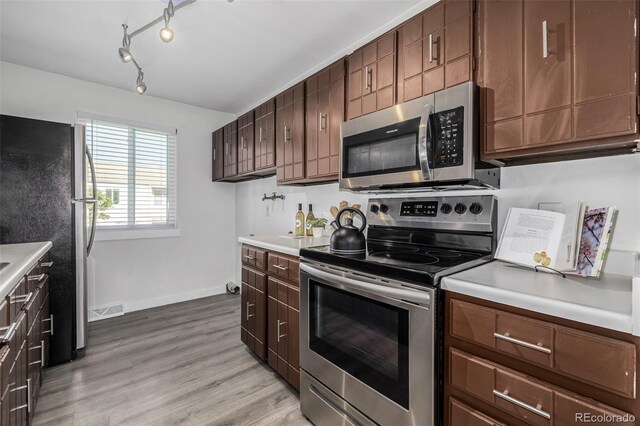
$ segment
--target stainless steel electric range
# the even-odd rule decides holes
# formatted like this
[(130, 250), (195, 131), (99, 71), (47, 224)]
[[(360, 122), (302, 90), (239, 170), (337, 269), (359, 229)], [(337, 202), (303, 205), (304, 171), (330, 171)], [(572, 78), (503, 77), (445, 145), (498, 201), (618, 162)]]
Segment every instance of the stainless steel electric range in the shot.
[(367, 253), (360, 256), (333, 255), (328, 247), (301, 250), (301, 349), (301, 411), (316, 425), (354, 424), (371, 425), (437, 425), (441, 418), (442, 370), (442, 312), (439, 282), (442, 277), (486, 262), (492, 258), (496, 245), (497, 200), (489, 195), (372, 199), (368, 203)]

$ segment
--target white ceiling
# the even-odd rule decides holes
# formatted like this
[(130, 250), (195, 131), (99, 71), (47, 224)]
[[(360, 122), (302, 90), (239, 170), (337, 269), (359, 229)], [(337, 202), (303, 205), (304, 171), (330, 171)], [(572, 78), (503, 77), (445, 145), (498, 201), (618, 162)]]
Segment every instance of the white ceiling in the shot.
[[(360, 42), (371, 38), (433, 2), (429, 0), (237, 0), (232, 3), (222, 0), (199, 0), (175, 13), (170, 25), (175, 31), (175, 39), (167, 45), (158, 36), (160, 25), (134, 38), (131, 44), (131, 51), (144, 70), (149, 95), (216, 110), (234, 113), (242, 112), (273, 95), (288, 84), (349, 51)], [(128, 24), (131, 32), (161, 15), (165, 4), (161, 0), (129, 1), (69, 0), (65, 1), (1, 0), (0, 5), (0, 58), (5, 61), (115, 87), (133, 90), (137, 73), (132, 63), (123, 64), (116, 53), (122, 42), (122, 23)]]

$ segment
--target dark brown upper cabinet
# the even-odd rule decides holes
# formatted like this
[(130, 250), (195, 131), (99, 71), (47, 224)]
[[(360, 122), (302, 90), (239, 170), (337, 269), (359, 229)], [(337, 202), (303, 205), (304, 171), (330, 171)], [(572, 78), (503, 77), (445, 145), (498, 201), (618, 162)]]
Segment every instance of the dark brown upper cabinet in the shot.
[(305, 90), (304, 81), (276, 96), (276, 153), (277, 179), (278, 183), (297, 181), (305, 178), (304, 164), (305, 160)]
[(538, 156), (565, 156), (587, 151), (618, 150), (633, 146), (631, 135), (638, 133), (637, 87), (634, 77), (637, 71), (635, 24), (638, 4), (632, 0), (609, 1), (603, 0), (503, 1), (481, 1), (478, 10), (478, 46), (479, 66), (477, 80), (482, 89), (481, 106), (483, 124), (483, 159), (514, 161)]
[(340, 126), (344, 119), (345, 61), (342, 59), (309, 78), (306, 81), (306, 176), (308, 180), (329, 180), (338, 178), (339, 167)]
[(224, 141), (223, 128), (220, 128), (212, 133), (212, 181), (218, 181), (224, 178)]
[(348, 76), (347, 81), (347, 119), (351, 119), (393, 106), (396, 101), (396, 30), (389, 32), (372, 42), (357, 50), (347, 57)]
[(251, 111), (239, 117), (238, 122), (237, 153), (238, 159), (237, 163), (238, 171), (238, 175), (243, 175), (254, 171), (254, 111)]
[(473, 0), (446, 0), (438, 3), (404, 24), (398, 30), (398, 102), (404, 102), (471, 80), (473, 76)]
[(223, 130), (224, 138), (224, 179), (237, 176), (237, 132), (237, 121), (234, 121), (224, 126)]
[(275, 99), (271, 99), (258, 107), (254, 110), (255, 117), (254, 136), (254, 148), (255, 168), (256, 172), (267, 170), (275, 168)]

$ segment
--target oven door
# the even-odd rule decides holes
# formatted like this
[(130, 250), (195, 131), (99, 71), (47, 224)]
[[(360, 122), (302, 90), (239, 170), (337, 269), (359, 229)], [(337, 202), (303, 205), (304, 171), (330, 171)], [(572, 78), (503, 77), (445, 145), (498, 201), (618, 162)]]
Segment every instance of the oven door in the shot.
[(431, 159), (431, 115), (434, 110), (434, 95), (429, 95), (418, 99), (342, 123), (341, 128), (341, 150), (340, 189), (365, 190), (423, 182), (432, 180)]
[[(305, 261), (301, 265), (301, 368), (307, 373), (378, 424), (428, 425), (433, 423), (434, 414), (435, 324), (435, 289), (419, 290), (376, 277), (353, 273), (349, 271)], [(302, 409), (305, 413), (306, 392), (318, 393), (318, 388), (305, 389), (304, 384), (301, 390)]]

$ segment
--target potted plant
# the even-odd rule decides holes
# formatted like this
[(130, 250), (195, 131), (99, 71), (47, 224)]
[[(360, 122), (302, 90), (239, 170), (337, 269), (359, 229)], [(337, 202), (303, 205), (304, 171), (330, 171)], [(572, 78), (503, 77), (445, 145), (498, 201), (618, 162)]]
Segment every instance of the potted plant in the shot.
[(308, 220), (310, 225), (311, 225), (313, 234), (313, 237), (318, 238), (322, 237), (324, 234), (324, 230), (328, 222), (328, 220), (324, 218), (316, 218)]

